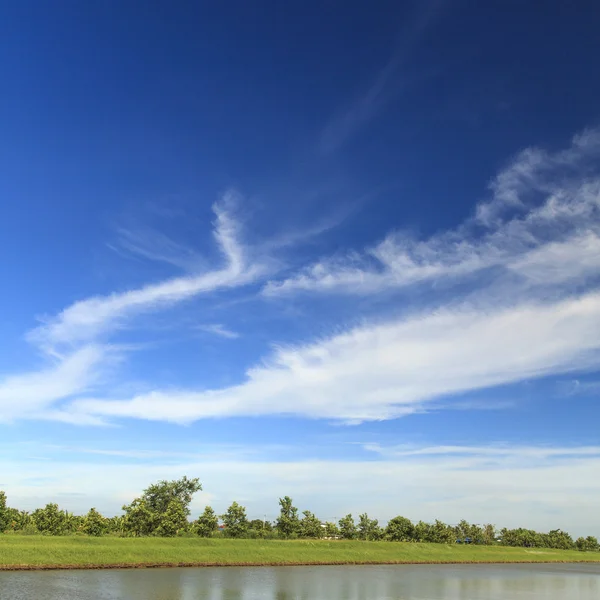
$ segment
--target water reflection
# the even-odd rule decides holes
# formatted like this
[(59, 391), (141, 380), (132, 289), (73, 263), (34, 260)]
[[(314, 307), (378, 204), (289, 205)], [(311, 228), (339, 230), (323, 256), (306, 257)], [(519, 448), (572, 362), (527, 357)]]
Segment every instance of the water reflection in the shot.
[(376, 566), (265, 568), (223, 568), (98, 571), (71, 571), (20, 573), (0, 572), (0, 600), (28, 600), (35, 597), (50, 600), (320, 600), (504, 600), (566, 599), (597, 600), (600, 596), (600, 565), (586, 565), (440, 566)]

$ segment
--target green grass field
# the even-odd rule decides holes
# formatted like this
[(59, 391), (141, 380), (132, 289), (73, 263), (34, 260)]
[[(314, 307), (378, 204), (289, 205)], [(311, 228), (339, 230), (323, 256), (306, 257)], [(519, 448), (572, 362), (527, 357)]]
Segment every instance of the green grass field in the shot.
[(0, 569), (23, 568), (136, 566), (215, 565), (263, 565), (405, 563), (558, 562), (600, 561), (600, 553), (538, 549), (512, 548), (496, 546), (466, 546), (410, 543), (304, 540), (292, 541), (183, 538), (130, 538), (54, 537), (5, 535), (0, 537)]

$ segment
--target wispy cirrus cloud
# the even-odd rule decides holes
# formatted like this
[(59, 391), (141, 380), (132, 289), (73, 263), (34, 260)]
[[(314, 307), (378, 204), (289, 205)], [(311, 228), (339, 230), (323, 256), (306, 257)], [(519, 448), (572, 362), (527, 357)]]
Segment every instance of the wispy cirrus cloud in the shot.
[[(591, 130), (575, 137), (569, 149), (551, 154), (541, 150), (519, 154), (491, 183), (491, 198), (478, 206), (475, 215), (460, 227), (420, 241), (394, 233), (365, 253), (337, 261), (325, 259), (287, 280), (271, 281), (263, 291), (268, 295), (307, 291), (374, 295), (430, 282), (433, 299), (418, 311), (402, 314), (392, 302), (376, 320), (362, 320), (361, 324), (311, 342), (279, 348), (242, 374), (237, 385), (215, 389), (169, 388), (145, 385), (147, 392), (122, 396), (98, 392), (84, 386), (59, 396), (64, 401), (52, 417), (72, 420), (133, 418), (187, 423), (204, 418), (261, 415), (286, 415), (354, 422), (388, 419), (439, 406), (451, 395), (552, 375), (584, 372), (598, 367), (600, 346), (600, 293), (597, 288), (600, 263), (600, 175), (596, 158), (600, 153), (600, 130)], [(221, 269), (183, 277), (118, 294), (88, 299), (72, 305), (36, 331), (33, 340), (52, 349), (84, 344), (111, 331), (141, 312), (161, 309), (210, 290), (230, 289), (263, 279), (268, 272), (264, 262), (240, 242), (240, 228), (227, 201), (216, 206), (215, 236), (226, 262)], [(469, 293), (453, 292), (450, 285), (438, 299), (436, 284), (460, 282), (469, 277)], [(214, 324), (208, 326), (213, 334), (230, 337), (236, 333)]]
[(228, 339), (236, 339), (240, 337), (239, 333), (227, 328), (221, 324), (216, 323), (214, 324), (201, 325), (197, 326), (198, 331), (199, 330), (222, 337)]
[(198, 274), (178, 277), (124, 292), (89, 298), (75, 303), (65, 309), (58, 315), (50, 318), (41, 326), (31, 332), (30, 339), (41, 346), (51, 348), (57, 345), (79, 343), (95, 338), (122, 325), (125, 319), (148, 311), (161, 309), (201, 294), (221, 289), (234, 288), (255, 281), (264, 268), (256, 262), (250, 262), (245, 249), (240, 240), (241, 226), (232, 214), (236, 201), (235, 195), (227, 194), (221, 201), (212, 206), (216, 216), (214, 236), (225, 262), (223, 267)]
[(322, 259), (286, 279), (269, 281), (262, 292), (269, 297), (301, 292), (365, 295), (433, 282), (451, 283), (490, 269), (500, 269), (495, 278), (508, 274), (519, 278), (522, 284), (555, 285), (599, 276), (600, 267), (600, 130), (594, 128), (576, 136), (568, 149), (553, 153), (540, 149), (529, 149), (520, 153), (490, 184), (491, 198), (478, 206), (474, 216), (457, 228), (420, 240), (400, 232), (389, 234), (384, 240), (360, 253), (352, 252), (345, 256)]
[(319, 142), (320, 151), (327, 154), (333, 152), (338, 149), (372, 120), (390, 102), (391, 98), (398, 93), (398, 89), (407, 85), (406, 77), (401, 77), (401, 69), (427, 30), (440, 14), (444, 2), (440, 0), (424, 0), (416, 4), (415, 12), (402, 29), (398, 37), (398, 41), (392, 55), (385, 65), (376, 74), (370, 84), (345, 107), (333, 116), (322, 131)]
[[(441, 300), (410, 314), (394, 314), (393, 305), (388, 315), (315, 342), (277, 349), (265, 362), (248, 370), (239, 385), (214, 390), (161, 389), (128, 398), (80, 398), (71, 405), (73, 412), (108, 418), (130, 417), (179, 422), (222, 416), (279, 414), (355, 422), (395, 418), (421, 410), (430, 402), (453, 395), (545, 376), (590, 370), (598, 367), (600, 344), (600, 293), (597, 289), (600, 260), (600, 175), (592, 158), (600, 154), (600, 131), (589, 131), (575, 137), (571, 147), (555, 154), (538, 151), (538, 159), (531, 161), (531, 151), (519, 155), (491, 182), (492, 198), (479, 206), (474, 217), (460, 227), (420, 242), (393, 235), (354, 262), (360, 265), (323, 263), (297, 276), (266, 286), (267, 295), (303, 289), (311, 291), (374, 294), (427, 282), (453, 281), (494, 269), (492, 277), (472, 278), (469, 295), (445, 294)], [(577, 294), (567, 284), (582, 283)], [(380, 267), (366, 266), (378, 259)]]
[(89, 415), (65, 413), (55, 408), (57, 401), (90, 391), (98, 381), (102, 366), (107, 361), (106, 348), (96, 345), (86, 345), (62, 357), (54, 357), (49, 365), (37, 370), (0, 378), (0, 422), (6, 422), (18, 418), (42, 418), (86, 424), (100, 424), (102, 420)]
[(395, 418), (418, 410), (425, 402), (452, 394), (506, 384), (546, 375), (585, 370), (598, 365), (600, 346), (600, 293), (591, 293), (559, 302), (535, 303), (507, 308), (462, 306), (358, 327), (342, 334), (305, 346), (280, 349), (264, 365), (248, 370), (244, 383), (228, 388), (205, 391), (161, 389), (128, 399), (79, 399), (72, 404), (72, 411), (103, 417), (130, 417), (186, 423), (203, 418), (279, 414), (357, 422)]

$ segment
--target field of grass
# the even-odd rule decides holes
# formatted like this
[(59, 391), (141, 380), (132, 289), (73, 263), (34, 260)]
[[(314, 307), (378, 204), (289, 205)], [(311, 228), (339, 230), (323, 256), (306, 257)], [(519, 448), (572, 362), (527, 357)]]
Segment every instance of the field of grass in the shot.
[(0, 570), (22, 568), (106, 568), (112, 566), (150, 567), (155, 566), (205, 566), (249, 565), (431, 563), (526, 562), (561, 562), (600, 561), (600, 553), (538, 549), (512, 548), (496, 546), (468, 546), (412, 543), (306, 540), (283, 541), (186, 538), (115, 538), (22, 536), (0, 535)]

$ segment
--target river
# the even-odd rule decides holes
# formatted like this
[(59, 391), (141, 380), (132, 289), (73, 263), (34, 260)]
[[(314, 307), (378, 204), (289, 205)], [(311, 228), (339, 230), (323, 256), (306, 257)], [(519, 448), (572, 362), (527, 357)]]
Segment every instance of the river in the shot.
[(421, 565), (384, 566), (221, 568), (188, 568), (145, 570), (105, 570), (26, 572), (0, 572), (0, 600), (259, 600), (460, 600), (598, 600), (600, 596), (600, 564), (548, 564), (544, 565)]

